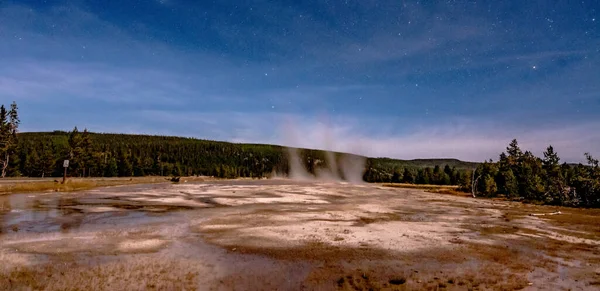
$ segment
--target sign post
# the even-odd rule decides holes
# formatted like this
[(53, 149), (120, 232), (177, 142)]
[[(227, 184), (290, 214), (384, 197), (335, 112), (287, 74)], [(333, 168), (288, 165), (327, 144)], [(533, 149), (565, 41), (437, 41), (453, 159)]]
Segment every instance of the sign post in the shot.
[(64, 172), (62, 184), (64, 184), (66, 181), (67, 173), (67, 169), (69, 165), (69, 160), (64, 160), (63, 164), (64, 170)]

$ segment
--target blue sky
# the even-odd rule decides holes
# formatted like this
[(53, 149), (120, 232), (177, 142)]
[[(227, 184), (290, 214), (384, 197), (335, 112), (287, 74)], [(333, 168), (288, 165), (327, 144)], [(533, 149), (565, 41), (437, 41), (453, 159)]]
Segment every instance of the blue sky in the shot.
[(403, 158), (452, 157), (468, 160), (496, 159), (512, 138), (518, 138), (523, 148), (538, 154), (549, 144), (553, 144), (565, 161), (582, 161), (584, 151), (600, 156), (600, 4), (594, 1), (212, 1), (150, 0), (126, 1), (0, 1), (0, 103), (18, 102), (24, 132), (85, 127), (93, 131), (176, 135), (241, 142), (259, 142), (348, 151), (369, 155)]

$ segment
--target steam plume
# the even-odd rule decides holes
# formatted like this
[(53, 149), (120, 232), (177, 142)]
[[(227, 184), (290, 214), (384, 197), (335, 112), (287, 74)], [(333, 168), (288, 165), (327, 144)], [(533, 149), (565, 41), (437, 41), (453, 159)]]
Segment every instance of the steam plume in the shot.
[[(363, 176), (365, 169), (366, 159), (361, 156), (350, 154), (345, 154), (337, 155), (331, 150), (334, 150), (333, 142), (334, 136), (331, 132), (329, 126), (325, 125), (323, 129), (324, 135), (323, 137), (325, 145), (325, 166), (321, 166), (323, 161), (314, 161), (315, 169), (314, 168), (315, 175), (308, 172), (305, 166), (305, 161), (301, 158), (298, 148), (292, 147), (287, 147), (287, 152), (289, 167), (288, 178), (299, 180), (306, 180), (315, 179), (331, 181), (339, 181), (343, 180), (353, 183), (359, 183), (363, 182)], [(285, 143), (289, 145), (298, 145), (297, 139), (298, 135), (290, 118), (284, 124), (284, 133)], [(359, 146), (358, 141), (354, 145), (348, 145), (351, 149), (355, 149)], [(303, 136), (308, 136), (305, 132)]]

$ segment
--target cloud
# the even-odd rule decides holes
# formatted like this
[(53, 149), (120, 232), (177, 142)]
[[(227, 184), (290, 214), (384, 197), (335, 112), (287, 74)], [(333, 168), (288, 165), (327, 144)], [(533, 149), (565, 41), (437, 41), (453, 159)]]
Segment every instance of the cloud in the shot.
[(375, 134), (371, 129), (378, 123), (385, 122), (385, 118), (359, 118), (341, 115), (335, 116), (286, 114), (270, 112), (245, 113), (237, 112), (186, 113), (161, 111), (146, 111), (135, 116), (142, 126), (149, 120), (164, 120), (180, 127), (176, 129), (168, 124), (153, 128), (152, 133), (187, 136), (248, 143), (269, 143), (287, 146), (332, 150), (366, 155), (372, 157), (391, 157), (404, 159), (425, 158), (456, 158), (470, 161), (497, 160), (498, 155), (503, 151), (514, 137), (518, 140), (523, 150), (529, 150), (540, 157), (548, 145), (553, 145), (564, 161), (571, 162), (584, 162), (583, 152), (588, 151), (596, 156), (600, 156), (596, 145), (600, 143), (600, 122), (574, 124), (560, 128), (552, 127), (529, 130), (513, 126), (512, 128), (489, 122), (483, 122), (461, 118), (453, 120), (443, 125), (413, 124), (414, 129), (403, 133), (389, 131), (381, 131)]
[[(585, 150), (593, 151), (599, 145), (597, 115), (600, 71), (595, 70), (600, 59), (585, 48), (597, 46), (597, 40), (579, 40), (578, 46), (569, 46), (576, 36), (569, 36), (555, 45), (543, 36), (511, 32), (509, 23), (500, 31), (483, 14), (461, 7), (433, 7), (432, 12), (414, 3), (360, 1), (347, 5), (342, 2), (306, 6), (265, 3), (233, 9), (216, 5), (195, 6), (168, 1), (168, 10), (158, 3), (146, 3), (158, 16), (166, 10), (173, 15), (156, 22), (130, 14), (132, 25), (121, 23), (105, 10), (95, 13), (82, 6), (60, 5), (42, 9), (21, 5), (0, 4), (0, 56), (0, 82), (0, 98), (15, 99), (22, 109), (23, 130), (68, 129), (75, 125), (97, 131), (179, 135), (230, 141), (273, 143), (356, 152), (372, 156), (389, 156), (401, 158), (452, 157), (476, 161), (497, 157), (512, 138), (518, 138), (524, 147), (538, 153), (551, 143), (567, 161), (580, 161)], [(523, 37), (531, 38), (537, 45), (522, 49)], [(209, 21), (195, 14), (200, 10), (210, 14)], [(295, 138), (283, 134), (295, 130)], [(531, 70), (531, 63), (536, 63), (538, 70)]]
[(51, 96), (55, 98), (68, 100), (81, 99), (87, 100), (94, 99), (106, 102), (129, 103), (139, 102), (141, 96), (146, 104), (163, 104), (167, 102), (179, 102), (177, 98), (172, 100), (172, 96), (188, 96), (193, 93), (189, 87), (181, 86), (181, 75), (147, 69), (123, 68), (100, 64), (77, 64), (62, 62), (22, 60), (17, 63), (3, 62), (4, 68), (0, 77), (0, 94), (13, 98), (26, 99), (43, 99)]

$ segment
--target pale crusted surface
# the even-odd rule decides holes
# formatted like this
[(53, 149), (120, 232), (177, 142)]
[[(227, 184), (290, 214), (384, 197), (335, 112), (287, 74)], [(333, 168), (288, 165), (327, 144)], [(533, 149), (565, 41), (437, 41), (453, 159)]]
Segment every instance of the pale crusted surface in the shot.
[(401, 276), (409, 289), (425, 289), (440, 286), (491, 289), (535, 288), (544, 285), (556, 289), (589, 289), (600, 280), (599, 230), (593, 223), (597, 212), (580, 210), (586, 215), (580, 217), (573, 211), (563, 210), (563, 217), (531, 217), (530, 212), (552, 212), (556, 209), (505, 202), (427, 193), (419, 190), (360, 185), (273, 180), (269, 181), (237, 181), (106, 189), (92, 192), (55, 195), (15, 195), (2, 198), (0, 245), (0, 283), (18, 284), (9, 286), (56, 289), (77, 286), (81, 289), (136, 289), (138, 281), (146, 289), (292, 289), (325, 290), (355, 286), (374, 289), (386, 289), (387, 280)]

